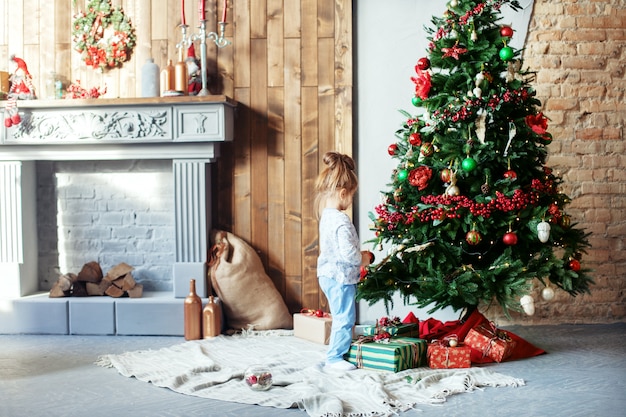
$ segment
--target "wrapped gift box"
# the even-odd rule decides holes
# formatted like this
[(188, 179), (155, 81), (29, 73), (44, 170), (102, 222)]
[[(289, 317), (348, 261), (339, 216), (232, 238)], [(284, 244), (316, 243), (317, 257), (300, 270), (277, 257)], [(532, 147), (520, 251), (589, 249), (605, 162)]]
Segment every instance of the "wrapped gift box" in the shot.
[(363, 333), (367, 336), (373, 336), (381, 332), (385, 332), (389, 333), (392, 337), (400, 337), (419, 338), (419, 328), (418, 324), (412, 323), (407, 324), (403, 324), (392, 326), (371, 326), (365, 327)]
[(293, 317), (294, 336), (314, 342), (322, 344), (329, 344), (332, 324), (332, 318), (327, 313), (320, 317), (317, 316), (313, 313), (295, 313)]
[(397, 372), (426, 365), (426, 356), (427, 344), (425, 340), (414, 338), (393, 338), (387, 343), (374, 342), (372, 337), (365, 337), (353, 342), (347, 355), (347, 360), (359, 368), (382, 370)]
[(438, 342), (434, 342), (428, 345), (428, 351), (427, 355), (428, 359), (428, 367), (435, 369), (466, 368), (471, 367), (471, 347), (460, 344), (454, 347), (451, 347)]
[(482, 323), (470, 330), (464, 340), (466, 345), (480, 352), (483, 357), (488, 357), (497, 362), (501, 362), (510, 356), (516, 344), (505, 331), (497, 329), (493, 323)]

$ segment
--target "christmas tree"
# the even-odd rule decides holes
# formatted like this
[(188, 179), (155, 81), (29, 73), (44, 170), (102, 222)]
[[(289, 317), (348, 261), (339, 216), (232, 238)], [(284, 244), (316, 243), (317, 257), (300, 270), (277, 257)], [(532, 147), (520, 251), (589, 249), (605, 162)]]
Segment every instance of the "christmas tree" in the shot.
[(565, 209), (572, 200), (559, 189), (563, 180), (545, 164), (552, 136), (548, 131), (548, 118), (539, 110), (541, 105), (531, 85), (535, 74), (523, 68), (520, 51), (506, 45), (514, 35), (513, 28), (498, 23), (503, 5), (520, 10), (517, 0), (451, 0), (443, 17), (432, 17), (433, 27), (427, 28), (429, 43), (428, 56), (420, 57), (415, 68), (413, 105), (418, 108), (417, 115), (402, 111), (407, 120), (396, 133), (397, 141), (389, 146), (388, 153), (399, 162), (392, 174), (390, 188), (383, 193), (382, 203), (370, 215), (375, 236), (371, 241), (382, 249), (383, 242), (389, 246), (388, 256), (363, 270), (357, 297), (372, 304), (382, 299), (389, 311), (395, 293), (401, 294), (405, 303), (422, 307), (433, 306), (429, 312), (446, 307), (471, 310), (482, 304), (499, 303), (507, 314), (527, 301), (535, 282), (541, 283), (545, 300), (554, 297), (554, 288), (560, 288), (573, 296), (587, 292), (593, 282), (587, 269), (581, 267), (581, 257), (589, 245), (587, 234), (573, 223)]

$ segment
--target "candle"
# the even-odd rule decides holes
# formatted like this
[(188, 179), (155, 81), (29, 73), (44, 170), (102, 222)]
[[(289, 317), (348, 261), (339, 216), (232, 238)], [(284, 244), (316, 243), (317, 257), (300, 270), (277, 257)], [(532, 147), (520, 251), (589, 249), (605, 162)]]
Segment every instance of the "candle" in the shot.
[(184, 0), (181, 0), (181, 23), (182, 25), (186, 25), (185, 10), (185, 4)]
[(223, 9), (222, 18), (221, 22), (226, 22), (227, 14), (227, 10), (228, 6), (227, 4), (227, 0), (224, 0), (223, 3)]
[(200, 21), (205, 20), (205, 0), (199, 0), (199, 11)]

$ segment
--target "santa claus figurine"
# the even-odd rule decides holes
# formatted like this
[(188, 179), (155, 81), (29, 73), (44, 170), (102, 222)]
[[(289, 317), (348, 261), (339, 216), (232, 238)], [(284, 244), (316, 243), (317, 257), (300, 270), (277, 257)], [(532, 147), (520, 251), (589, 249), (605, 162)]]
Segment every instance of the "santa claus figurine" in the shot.
[(191, 95), (197, 95), (202, 88), (201, 71), (200, 63), (199, 62), (195, 55), (195, 48), (192, 42), (188, 48), (186, 61), (188, 76), (189, 76), (188, 85), (188, 93), (191, 97)]
[(5, 118), (4, 123), (7, 128), (20, 123), (21, 119), (18, 112), (17, 105), (17, 100), (31, 99), (35, 99), (36, 97), (34, 86), (32, 82), (32, 77), (28, 70), (27, 66), (24, 60), (15, 56), (11, 56), (11, 61), (15, 63), (16, 67), (14, 71), (9, 78), (11, 84), (8, 95), (8, 99), (5, 108)]

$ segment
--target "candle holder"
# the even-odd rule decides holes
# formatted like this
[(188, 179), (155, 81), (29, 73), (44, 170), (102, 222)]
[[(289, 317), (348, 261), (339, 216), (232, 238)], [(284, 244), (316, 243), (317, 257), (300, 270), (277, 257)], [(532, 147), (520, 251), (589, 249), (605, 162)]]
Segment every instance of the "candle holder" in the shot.
[(202, 88), (198, 95), (199, 96), (206, 96), (210, 94), (207, 86), (208, 82), (207, 77), (207, 39), (213, 41), (218, 48), (224, 48), (232, 43), (224, 37), (225, 28), (227, 24), (226, 22), (218, 22), (219, 28), (219, 34), (215, 32), (211, 32), (207, 33), (206, 26), (206, 20), (200, 20), (199, 34), (192, 35), (192, 41), (200, 40), (200, 52), (201, 74)]
[(179, 58), (181, 56), (183, 61), (185, 56), (186, 51), (192, 43), (192, 36), (187, 36), (187, 30), (189, 26), (185, 24), (178, 25), (181, 29), (181, 41), (175, 45), (179, 52)]

